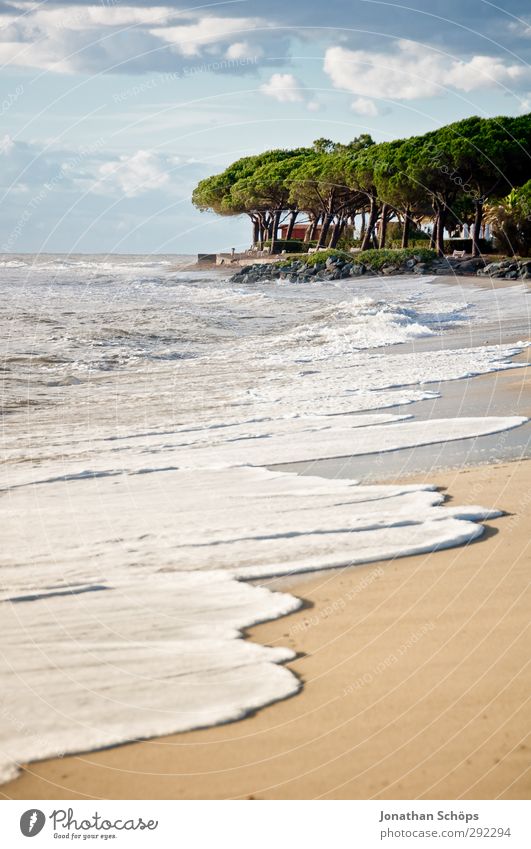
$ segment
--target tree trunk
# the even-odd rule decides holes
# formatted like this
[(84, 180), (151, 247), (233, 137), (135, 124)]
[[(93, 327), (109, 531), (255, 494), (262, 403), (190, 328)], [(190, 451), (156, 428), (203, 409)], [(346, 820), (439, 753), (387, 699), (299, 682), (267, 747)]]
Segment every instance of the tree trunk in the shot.
[(430, 248), (435, 251), (437, 247), (438, 232), (439, 224), (439, 213), (436, 211), (434, 219), (433, 227), (430, 238)]
[(295, 209), (290, 214), (289, 226), (286, 235), (286, 240), (289, 241), (292, 237), (293, 231), (298, 213)]
[(375, 197), (371, 195), (370, 202), (369, 220), (368, 222), (361, 246), (361, 250), (366, 250), (369, 248), (375, 226), (378, 216), (378, 205)]
[(326, 241), (331, 222), (332, 222), (333, 216), (332, 214), (326, 214), (322, 225), (320, 234), (317, 246), (318, 249), (323, 249), (326, 245)]
[(307, 243), (311, 241), (315, 240), (318, 225), (320, 217), (319, 215), (314, 215), (310, 217), (310, 221), (305, 238), (305, 242)]
[(251, 221), (252, 219), (253, 231), (253, 246), (256, 246), (259, 241), (260, 237), (260, 232), (259, 221), (256, 216), (252, 216)]
[(473, 257), (478, 257), (481, 255), (480, 244), (480, 236), (483, 217), (483, 201), (478, 199), (475, 203), (474, 234), (473, 237), (472, 253)]
[(379, 242), (378, 248), (385, 249), (387, 231), (388, 215), (388, 207), (385, 202), (382, 206), (380, 219)]
[(436, 246), (437, 253), (442, 257), (444, 256), (444, 232), (447, 214), (447, 209), (443, 206), (439, 211), (438, 220), (438, 224)]
[(402, 241), (401, 245), (402, 249), (406, 249), (409, 244), (410, 220), (410, 209), (411, 208), (407, 207), (405, 212), (403, 224)]
[(360, 239), (360, 243), (362, 243), (365, 235), (366, 229), (366, 216), (365, 209), (363, 209), (361, 213)]
[(270, 252), (271, 254), (275, 253), (276, 248), (276, 244), (278, 237), (278, 229), (280, 221), (281, 210), (276, 210), (272, 216), (271, 221), (271, 243)]
[(266, 230), (265, 225), (264, 218), (262, 214), (258, 215), (258, 239), (259, 249), (263, 250), (265, 238), (266, 238)]
[(345, 223), (345, 219), (341, 216), (339, 216), (333, 228), (329, 244), (329, 248), (335, 248), (342, 234), (344, 227)]

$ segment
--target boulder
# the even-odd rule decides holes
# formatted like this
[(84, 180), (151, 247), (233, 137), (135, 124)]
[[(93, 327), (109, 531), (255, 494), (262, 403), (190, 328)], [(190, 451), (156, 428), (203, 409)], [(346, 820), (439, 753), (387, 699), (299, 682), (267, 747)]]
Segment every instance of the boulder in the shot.
[(485, 261), (481, 258), (474, 258), (460, 263), (456, 269), (461, 273), (468, 273), (475, 274), (479, 268), (483, 268), (485, 265)]

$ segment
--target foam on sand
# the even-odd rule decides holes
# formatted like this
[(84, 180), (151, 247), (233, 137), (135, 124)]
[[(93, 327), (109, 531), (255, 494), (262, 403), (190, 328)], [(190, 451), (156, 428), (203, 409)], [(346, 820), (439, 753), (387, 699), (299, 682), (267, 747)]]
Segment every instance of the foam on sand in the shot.
[[(525, 422), (521, 416), (418, 420), (391, 407), (436, 399), (444, 382), (514, 367), (510, 359), (526, 345), (442, 345), (442, 334), (495, 314), (512, 325), (524, 315), (528, 302), (523, 287), (505, 290), (499, 305), (494, 294), (471, 290), (469, 300), (426, 278), (371, 280), (371, 298), (365, 282), (339, 281), (334, 285), (231, 287), (221, 277), (171, 270), (171, 258), (51, 257), (31, 259), (11, 257), (2, 271), (0, 290), (7, 318), (0, 317), (6, 417), (3, 435), (4, 476), (0, 488), (4, 522), (0, 555), (0, 624), (4, 649), (0, 671), (0, 780), (8, 780), (24, 762), (227, 721), (296, 692), (300, 683), (284, 664), (294, 656), (290, 649), (249, 644), (242, 635), (251, 624), (291, 612), (300, 604), (294, 597), (251, 584), (250, 579), (363, 563), (467, 543), (482, 535), (481, 521), (499, 514), (479, 507), (443, 506), (443, 496), (431, 485), (362, 485), (353, 481), (303, 477), (274, 470), (274, 464), (373, 454), (502, 432)], [(408, 350), (388, 348), (405, 342)]]
[[(295, 598), (241, 580), (362, 563), (463, 544), (480, 536), (484, 528), (477, 522), (499, 514), (479, 507), (443, 508), (443, 496), (429, 486), (360, 486), (351, 481), (334, 481), (242, 467), (224, 470), (177, 470), (165, 472), (163, 487), (155, 476), (129, 476), (94, 478), (82, 477), (53, 485), (39, 505), (32, 534), (23, 539), (25, 488), (12, 492), (6, 549), (11, 552), (2, 569), (9, 590), (4, 588), (0, 605), (4, 653), (0, 673), (1, 702), (0, 779), (9, 780), (23, 762), (234, 720), (263, 705), (296, 693), (301, 684), (283, 664), (294, 656), (286, 647), (267, 648), (244, 640), (241, 631), (255, 623), (289, 613), (300, 605)], [(67, 500), (57, 487), (68, 487)]]

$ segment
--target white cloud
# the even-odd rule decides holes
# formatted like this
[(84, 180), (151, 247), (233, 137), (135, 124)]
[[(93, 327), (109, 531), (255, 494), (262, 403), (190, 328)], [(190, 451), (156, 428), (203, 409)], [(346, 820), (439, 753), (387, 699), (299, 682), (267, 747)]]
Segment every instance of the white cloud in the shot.
[(150, 33), (175, 46), (183, 55), (188, 56), (198, 55), (202, 47), (253, 29), (262, 23), (257, 18), (229, 18), (205, 17), (192, 24), (150, 29)]
[(524, 21), (520, 20), (517, 22), (511, 22), (508, 26), (508, 30), (513, 33), (518, 37), (531, 38), (531, 23)]
[(374, 117), (380, 114), (377, 107), (373, 100), (364, 97), (360, 97), (352, 102), (351, 106), (352, 110), (358, 114), (370, 117)]
[(7, 134), (0, 138), (0, 153), (5, 155), (9, 155), (13, 149), (15, 145), (13, 139)]
[[(248, 238), (248, 226), (245, 222), (209, 219), (191, 207), (188, 201), (196, 182), (214, 172), (212, 161), (196, 161), (175, 152), (170, 153), (149, 151), (147, 158), (137, 152), (129, 155), (105, 149), (101, 141), (86, 144), (81, 148), (59, 148), (47, 146), (45, 141), (22, 142), (14, 139), (6, 143), (6, 153), (0, 155), (2, 166), (2, 184), (6, 194), (0, 209), (0, 246), (4, 251), (23, 252), (47, 251), (120, 252), (138, 252), (140, 244), (144, 251), (187, 253), (208, 250), (213, 245), (244, 244)], [(142, 189), (156, 185), (160, 186), (155, 192)], [(161, 173), (169, 177), (161, 184)], [(102, 169), (107, 179), (102, 180)]]
[(321, 103), (317, 100), (310, 100), (307, 104), (307, 110), (311, 112), (315, 112), (320, 111), (321, 107)]
[(508, 65), (498, 58), (478, 55), (467, 61), (454, 61), (447, 73), (447, 78), (443, 81), (459, 90), (467, 92), (477, 89), (492, 87), (498, 85), (511, 88), (523, 81), (529, 80), (531, 76), (529, 68), (514, 64)]
[(264, 52), (260, 46), (253, 46), (248, 42), (244, 41), (242, 42), (235, 42), (229, 46), (225, 54), (225, 58), (234, 60), (247, 59), (257, 59), (262, 57)]
[(50, 29), (55, 28), (60, 28), (80, 31), (103, 27), (126, 27), (136, 25), (162, 25), (179, 17), (180, 13), (172, 7), (159, 6), (143, 7), (106, 5), (102, 1), (100, 5), (85, 6), (69, 5), (50, 7), (37, 4), (17, 4), (25, 13), (25, 18), (21, 18), (19, 22), (24, 25), (26, 19), (30, 20), (32, 25)]
[(286, 73), (274, 73), (268, 81), (261, 86), (261, 91), (266, 95), (282, 103), (291, 103), (304, 101), (305, 97), (305, 93), (301, 84), (292, 74)]
[(21, 13), (18, 17), (0, 12), (0, 63), (50, 70), (66, 73), (91, 72), (109, 69), (138, 72), (149, 70), (176, 71), (188, 57), (230, 58), (237, 59), (262, 56), (263, 50), (258, 41), (267, 39), (273, 31), (269, 23), (257, 17), (221, 17), (200, 9), (183, 12), (166, 5), (137, 6), (102, 3), (98, 5), (53, 4), (50, 0), (45, 3), (16, 3)]
[(98, 172), (98, 179), (92, 189), (99, 193), (115, 193), (117, 189), (128, 197), (135, 197), (146, 192), (158, 189), (165, 185), (169, 180), (168, 171), (161, 159), (150, 151), (140, 150), (132, 155), (121, 155), (118, 160), (105, 163), (100, 166)]
[(475, 56), (467, 62), (444, 56), (422, 45), (406, 40), (396, 40), (394, 49), (384, 53), (376, 53), (360, 50), (351, 50), (341, 47), (328, 48), (325, 55), (324, 68), (335, 87), (345, 89), (364, 98), (380, 97), (401, 100), (410, 100), (444, 94), (448, 88), (466, 92), (483, 88), (492, 88), (498, 85), (516, 87), (531, 79), (531, 71), (523, 66), (506, 64), (501, 59), (485, 56)]

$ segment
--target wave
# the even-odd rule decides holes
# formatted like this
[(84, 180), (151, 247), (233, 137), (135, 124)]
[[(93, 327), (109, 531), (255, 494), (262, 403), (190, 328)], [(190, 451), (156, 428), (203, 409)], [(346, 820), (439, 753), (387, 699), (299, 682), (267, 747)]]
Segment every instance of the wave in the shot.
[(498, 304), (496, 293), (468, 290), (466, 300), (452, 287), (401, 278), (324, 285), (232, 287), (220, 276), (172, 270), (169, 257), (135, 258), (113, 259), (81, 256), (39, 258), (47, 267), (7, 267), (0, 281), (4, 310), (2, 345), (10, 370), (9, 392), (39, 404), (39, 417), (14, 407), (4, 431), (5, 481), (0, 497), (6, 513), (1, 556), (3, 635), (0, 780), (14, 777), (19, 763), (237, 719), (264, 704), (296, 693), (301, 684), (284, 664), (294, 656), (290, 648), (258, 646), (241, 638), (251, 624), (296, 610), (300, 601), (250, 582), (277, 575), (370, 562), (471, 542), (483, 533), (481, 522), (499, 513), (477, 506), (447, 506), (433, 485), (374, 485), (284, 472), (278, 465), (342, 456), (385, 457), (386, 452), (503, 432), (526, 422), (517, 416), (422, 420), (393, 407), (437, 399), (440, 383), (515, 367), (510, 359), (526, 345), (448, 345), (454, 328), (480, 324), (497, 309), (512, 327), (526, 313), (526, 296), (505, 289)]

